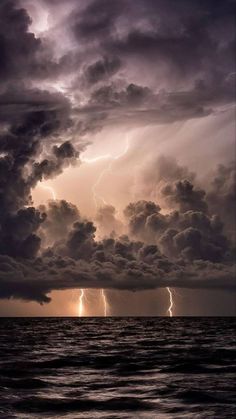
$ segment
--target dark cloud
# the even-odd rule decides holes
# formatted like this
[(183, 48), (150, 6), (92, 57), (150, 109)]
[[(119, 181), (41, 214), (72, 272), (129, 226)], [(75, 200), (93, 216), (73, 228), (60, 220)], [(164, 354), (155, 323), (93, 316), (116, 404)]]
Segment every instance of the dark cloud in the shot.
[(179, 208), (182, 213), (189, 210), (193, 210), (198, 211), (207, 212), (207, 204), (205, 200), (205, 191), (201, 189), (196, 189), (192, 183), (186, 180), (176, 182), (174, 185), (168, 184), (162, 188), (161, 193), (167, 198), (170, 203), (175, 205)]
[[(68, 148), (68, 144), (60, 145), (59, 148), (52, 147), (53, 142), (60, 142), (61, 140), (59, 136), (68, 132), (70, 128), (69, 110), (67, 100), (63, 106), (51, 106), (51, 101), (54, 97), (47, 93), (47, 97), (50, 104), (48, 109), (47, 103), (43, 109), (32, 111), (30, 110), (17, 114), (17, 118), (10, 123), (8, 114), (5, 122), (7, 127), (0, 133), (0, 183), (1, 187), (0, 192), (1, 214), (19, 208), (30, 203), (30, 190), (44, 175), (56, 173), (65, 160), (70, 160), (71, 153), (74, 148), (70, 145), (69, 156), (59, 156), (58, 153), (62, 153), (65, 148)], [(50, 157), (48, 161), (37, 162), (43, 152), (43, 148)], [(77, 152), (73, 151), (74, 155), (72, 160)], [(43, 104), (39, 102), (40, 108)], [(36, 167), (38, 170), (36, 174)]]
[[(218, 3), (213, 7), (211, 2), (189, 2), (182, 0), (176, 5), (172, 0), (155, 2), (140, 0), (134, 4), (132, 1), (111, 1), (100, 0), (85, 2), (69, 2), (73, 10), (60, 24), (75, 37), (75, 42), (65, 52), (55, 56), (50, 37), (54, 35), (49, 31), (47, 35), (40, 39), (30, 32), (31, 19), (18, 0), (13, 1), (3, 1), (1, 6), (3, 50), (4, 85), (9, 76), (14, 83), (19, 83), (27, 77), (30, 82), (40, 79), (51, 83), (70, 74), (73, 82), (67, 88), (76, 98), (77, 104), (76, 109), (81, 120), (80, 132), (86, 133), (88, 125), (96, 130), (107, 123), (135, 122), (140, 124), (153, 123), (164, 123), (208, 116), (219, 106), (235, 101), (235, 65), (234, 52), (235, 32), (233, 14), (235, 3), (229, 0), (222, 5)], [(48, 2), (49, 12), (54, 14), (52, 2)], [(10, 25), (17, 30), (4, 30)], [(99, 82), (99, 88), (92, 87)], [(144, 79), (143, 72), (149, 76)], [(81, 96), (87, 99), (81, 101)]]
[(79, 259), (90, 260), (93, 253), (95, 243), (94, 242), (95, 235), (96, 229), (91, 221), (87, 221), (81, 222), (77, 221), (73, 226), (73, 228), (70, 232), (63, 251), (69, 256), (75, 259)]
[(92, 42), (97, 39), (103, 38), (110, 34), (113, 28), (115, 21), (122, 11), (125, 11), (125, 2), (122, 0), (118, 1), (116, 0), (111, 3), (109, 0), (96, 0), (88, 4), (88, 5), (82, 13), (77, 16), (77, 20), (72, 28), (79, 39), (83, 38), (92, 40)]
[(108, 78), (117, 72), (121, 65), (119, 58), (115, 57), (104, 57), (104, 58), (93, 63), (88, 66), (85, 72), (85, 75), (87, 80), (90, 84), (94, 84)]
[(104, 206), (98, 209), (95, 219), (96, 225), (98, 228), (99, 234), (103, 236), (113, 236), (118, 234), (119, 235), (121, 234), (123, 230), (123, 226), (121, 222), (118, 218), (118, 215), (116, 209), (111, 205), (104, 205)]
[[(59, 202), (51, 203), (49, 209), (44, 210), (48, 217), (42, 224), (42, 229), (49, 230), (49, 236), (58, 238), (51, 247), (42, 252), (41, 257), (35, 257), (30, 260), (22, 256), (15, 258), (2, 255), (0, 258), (1, 298), (11, 297), (36, 300), (41, 303), (49, 301), (47, 295), (51, 290), (81, 287), (88, 288), (102, 288), (136, 290), (151, 289), (168, 286), (192, 288), (231, 289), (235, 287), (234, 277), (235, 273), (235, 267), (230, 256), (230, 243), (222, 233), (222, 223), (214, 217), (210, 218), (205, 214), (192, 211), (184, 213), (175, 212), (168, 215), (160, 215), (160, 209), (156, 204), (142, 201), (138, 203), (130, 205), (126, 211), (126, 216), (132, 219), (132, 235), (137, 237), (138, 241), (125, 236), (118, 238), (109, 238), (98, 241), (95, 238), (96, 229), (92, 222), (81, 219), (76, 209), (65, 202)], [(60, 221), (63, 213), (65, 216), (64, 238), (61, 234)], [(156, 243), (148, 244), (150, 231), (156, 239)], [(160, 217), (160, 222), (153, 223), (153, 216)], [(138, 220), (137, 225), (133, 222), (136, 216)], [(27, 234), (34, 229), (30, 226)], [(78, 219), (72, 226), (73, 220)], [(33, 223), (35, 229), (37, 224)], [(172, 225), (176, 227), (171, 229)]]
[(45, 219), (42, 225), (39, 233), (43, 240), (44, 247), (48, 244), (53, 244), (58, 241), (67, 236), (73, 224), (77, 221), (81, 219), (80, 214), (76, 206), (64, 200), (56, 201), (49, 201), (47, 205), (40, 205), (39, 209), (41, 213), (46, 215)]
[(47, 43), (38, 38), (30, 30), (30, 25), (32, 21), (26, 9), (23, 8), (20, 0), (2, 0), (0, 6), (0, 75), (1, 79), (0, 86), (8, 84), (12, 86), (26, 82), (28, 86), (30, 80), (41, 80), (47, 78), (51, 78), (56, 76), (60, 70), (61, 65), (57, 60), (52, 58), (52, 52), (50, 47), (50, 43)]
[[(181, 181), (186, 180), (193, 182), (195, 178), (195, 173), (191, 172), (187, 167), (180, 165), (177, 162), (173, 157), (160, 156), (153, 159), (153, 157), (150, 158), (147, 165), (139, 172), (137, 179), (137, 186), (142, 196), (146, 198), (150, 198), (154, 200), (158, 199), (159, 201), (161, 198), (161, 189), (170, 183), (173, 184), (177, 181)], [(166, 202), (161, 202), (162, 206)]]
[(0, 238), (0, 254), (4, 254), (9, 255), (14, 257), (31, 258), (35, 257), (40, 247), (40, 238), (35, 234), (37, 231), (40, 225), (44, 220), (44, 214), (40, 214), (40, 212), (31, 207), (18, 210), (17, 213), (10, 214), (5, 217), (1, 225)]
[(210, 101), (194, 99), (194, 90), (185, 91), (170, 92), (162, 90), (157, 94), (153, 94), (147, 86), (142, 86), (131, 83), (121, 90), (119, 90), (113, 85), (105, 85), (94, 91), (91, 94), (90, 102), (83, 108), (83, 112), (93, 115), (103, 113), (103, 125), (114, 123), (130, 123), (138, 125), (142, 125), (174, 122), (180, 120), (205, 117), (212, 113), (213, 109), (209, 108)]
[(20, 123), (13, 124), (6, 133), (1, 134), (0, 139), (0, 253), (16, 257), (23, 257), (27, 258), (36, 256), (39, 250), (41, 241), (37, 233), (39, 227), (45, 217), (39, 211), (32, 207), (27, 208), (28, 205), (32, 205), (31, 198), (31, 189), (36, 185), (39, 180), (56, 175), (61, 172), (63, 167), (75, 159), (75, 154), (74, 149), (69, 143), (64, 143), (59, 146), (54, 146), (50, 158), (37, 163), (44, 141), (62, 129), (57, 112), (52, 111), (41, 111), (27, 114)]
[(34, 258), (40, 250), (41, 241), (37, 231), (46, 217), (33, 207), (26, 208), (32, 204), (31, 193), (32, 188), (36, 186), (37, 182), (46, 178), (54, 176), (61, 172), (64, 167), (75, 163), (78, 157), (78, 153), (73, 145), (68, 141), (62, 141), (63, 136), (71, 136), (71, 129), (70, 106), (68, 100), (59, 94), (52, 94), (48, 92), (22, 88), (22, 96), (18, 90), (13, 93), (8, 89), (1, 95), (1, 106), (5, 105), (0, 118), (3, 125), (0, 135), (0, 253), (18, 258)]
[[(127, 219), (130, 233), (132, 237), (142, 240), (148, 243), (158, 244), (163, 253), (168, 256), (171, 260), (178, 260), (182, 259), (186, 261), (201, 260), (215, 262), (229, 261), (234, 262), (234, 250), (232, 240), (232, 234), (226, 234), (224, 223), (220, 216), (210, 213), (208, 200), (208, 196), (204, 190), (196, 188), (190, 181), (185, 180), (181, 180), (171, 184), (167, 182), (175, 177), (181, 177), (187, 173), (194, 180), (194, 175), (189, 173), (186, 168), (180, 168), (175, 162), (167, 177), (165, 177), (165, 168), (169, 166), (171, 161), (166, 160), (162, 158), (160, 161), (163, 167), (164, 171), (163, 175), (157, 173), (156, 182), (164, 182), (165, 186), (161, 188), (161, 193), (167, 201), (169, 208), (175, 208), (175, 211), (163, 214), (160, 208), (156, 203), (149, 201), (139, 201), (128, 205), (124, 212)], [(226, 191), (222, 192), (222, 197), (218, 188), (218, 197), (219, 209), (216, 205), (214, 209), (215, 214), (220, 214), (223, 196)], [(209, 198), (213, 199), (210, 193)], [(226, 173), (226, 167), (223, 171)]]
[(103, 288), (123, 290), (142, 290), (168, 286), (194, 288), (226, 289), (231, 290), (235, 289), (235, 269), (231, 265), (201, 261), (197, 261), (190, 264), (181, 263), (177, 264), (172, 263), (162, 256), (156, 247), (142, 245), (142, 243), (130, 242), (124, 239), (117, 241), (110, 239), (109, 243), (103, 242), (95, 244), (94, 252), (90, 259), (89, 263), (80, 257), (75, 260), (70, 258), (50, 255), (27, 262), (13, 259), (8, 256), (0, 256), (0, 279), (1, 283), (0, 294), (1, 298), (21, 298), (27, 300), (33, 300), (43, 303), (51, 300), (46, 296), (50, 291), (56, 289), (85, 288)]
[[(216, 107), (235, 102), (235, 23), (234, 18), (235, 2), (230, 0), (213, 3), (209, 1), (204, 2), (180, 0), (177, 5), (173, 0), (141, 1), (134, 2), (130, 1), (99, 1), (95, 0), (73, 17), (72, 29), (84, 54), (85, 60), (91, 61), (93, 56), (96, 61), (87, 67), (86, 76), (92, 85), (99, 81), (104, 81), (103, 86), (91, 91), (91, 97), (83, 111), (92, 112), (91, 103), (96, 107), (95, 112), (107, 110), (107, 121), (116, 119), (116, 121), (135, 120), (141, 123), (169, 122), (178, 120), (204, 117), (215, 111)], [(119, 113), (113, 111), (118, 105), (121, 109)], [(148, 87), (151, 94), (143, 95)], [(147, 83), (142, 87), (143, 79), (147, 79)], [(135, 106), (142, 106), (142, 111)], [(143, 77), (147, 72), (149, 77)]]
[(130, 84), (124, 90), (120, 91), (116, 91), (112, 85), (108, 86), (104, 86), (100, 88), (92, 93), (91, 102), (93, 104), (97, 104), (104, 105), (104, 107), (126, 107), (143, 105), (146, 99), (150, 94), (149, 88), (140, 86), (134, 84)]
[[(204, 2), (194, 1), (190, 3), (185, 0), (178, 2), (177, 6), (173, 0), (163, 1), (158, 0), (154, 2), (146, 1), (140, 1), (135, 4), (135, 11), (129, 1), (130, 24), (125, 36), (118, 38), (115, 33), (110, 42), (112, 51), (120, 50), (120, 54), (135, 54), (145, 59), (158, 62), (178, 71), (181, 74), (189, 76), (189, 73), (197, 75), (199, 70), (206, 72), (212, 71), (212, 74), (219, 69), (220, 73), (225, 70), (227, 65), (231, 66), (231, 71), (234, 67), (233, 56), (233, 46), (232, 42), (235, 34), (234, 22), (235, 2), (229, 0), (224, 3), (216, 2), (213, 7), (212, 2)], [(222, 43), (223, 27), (226, 22), (229, 24), (228, 29), (224, 35), (224, 43)], [(219, 59), (225, 56), (225, 62), (222, 64)], [(137, 25), (142, 19), (147, 24)], [(231, 47), (231, 55), (228, 53)]]
[(229, 241), (222, 231), (223, 225), (219, 219), (213, 216), (211, 218), (201, 212), (191, 211), (180, 213), (177, 211), (164, 216), (158, 211), (154, 211), (149, 215), (143, 211), (137, 211), (132, 216), (129, 221), (130, 232), (133, 236), (138, 238), (147, 242), (157, 243), (165, 254), (172, 259), (182, 258), (189, 261), (201, 259), (202, 260), (208, 260), (214, 262), (218, 262), (232, 258)]
[(55, 120), (57, 115), (58, 122), (62, 125), (64, 123), (65, 125), (69, 123), (69, 119), (70, 105), (67, 99), (60, 93), (52, 93), (47, 91), (34, 88), (27, 88), (24, 86), (19, 87), (19, 85), (4, 88), (0, 95), (0, 123), (7, 125), (21, 123), (23, 119), (34, 115), (35, 118), (40, 117), (40, 114), (48, 112), (48, 117), (55, 115)]
[(211, 211), (220, 215), (224, 222), (226, 232), (230, 235), (233, 240), (235, 240), (236, 234), (236, 172), (235, 163), (234, 161), (227, 165), (219, 165), (219, 166), (215, 174), (209, 191), (207, 197)]
[(4, 80), (14, 77), (15, 78), (19, 78), (23, 76), (29, 75), (33, 65), (36, 54), (39, 50), (41, 45), (40, 40), (37, 39), (33, 33), (28, 32), (28, 28), (31, 22), (30, 18), (25, 10), (19, 6), (19, 2), (12, 0), (7, 1), (3, 0), (0, 6), (0, 70), (1, 80), (4, 76)]
[(34, 258), (40, 250), (41, 242), (38, 232), (46, 216), (32, 206), (31, 191), (38, 181), (54, 176), (62, 172), (63, 168), (75, 163), (79, 154), (75, 146), (69, 140), (65, 141), (65, 138), (72, 138), (73, 125), (71, 115), (71, 106), (69, 101), (63, 94), (48, 91), (31, 86), (31, 82), (35, 81), (38, 77), (45, 77), (49, 74), (47, 68), (47, 47), (29, 31), (31, 20), (25, 9), (20, 6), (20, 1), (2, 1), (0, 7), (0, 41), (1, 57), (0, 68), (1, 78), (4, 82), (0, 88), (0, 253), (17, 258)]
[(63, 169), (69, 166), (69, 165), (76, 164), (79, 153), (75, 149), (73, 145), (68, 141), (67, 141), (58, 146), (53, 146), (52, 153), (50, 157), (44, 159), (38, 163), (34, 163), (31, 178), (32, 186), (39, 181), (50, 178), (59, 174), (62, 173)]
[(132, 235), (137, 236), (141, 235), (142, 238), (145, 238), (146, 233), (145, 228), (146, 222), (155, 216), (155, 223), (161, 225), (164, 223), (165, 218), (160, 213), (160, 207), (156, 204), (154, 202), (142, 200), (134, 203), (130, 203), (124, 210), (124, 215), (128, 218), (129, 222), (129, 228)]

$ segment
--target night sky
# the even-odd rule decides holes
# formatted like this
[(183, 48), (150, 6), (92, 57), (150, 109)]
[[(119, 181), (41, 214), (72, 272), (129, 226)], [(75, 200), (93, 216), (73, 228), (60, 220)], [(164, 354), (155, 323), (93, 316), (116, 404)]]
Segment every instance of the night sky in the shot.
[(0, 315), (56, 315), (170, 315), (169, 307), (173, 298), (172, 315), (235, 315), (235, 232), (236, 228), (235, 169), (235, 91), (236, 79), (235, 56), (235, 0), (0, 0)]

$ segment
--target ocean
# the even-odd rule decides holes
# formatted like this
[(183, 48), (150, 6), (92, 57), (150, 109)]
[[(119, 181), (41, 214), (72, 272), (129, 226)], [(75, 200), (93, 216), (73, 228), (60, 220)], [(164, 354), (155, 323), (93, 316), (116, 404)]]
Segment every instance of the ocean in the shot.
[(236, 369), (235, 318), (152, 318), (0, 318), (0, 417), (5, 419), (12, 418), (82, 418), (86, 419), (141, 418), (188, 418), (236, 418), (235, 375)]

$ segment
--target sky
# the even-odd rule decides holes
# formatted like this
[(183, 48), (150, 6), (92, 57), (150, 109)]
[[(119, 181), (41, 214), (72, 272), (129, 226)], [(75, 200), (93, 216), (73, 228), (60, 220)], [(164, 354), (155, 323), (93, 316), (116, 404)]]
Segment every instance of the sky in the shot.
[(236, 210), (235, 187), (235, 101), (236, 93), (235, 42), (235, 0), (38, 0), (1, 0), (0, 5), (0, 316), (106, 316), (235, 315), (235, 252)]

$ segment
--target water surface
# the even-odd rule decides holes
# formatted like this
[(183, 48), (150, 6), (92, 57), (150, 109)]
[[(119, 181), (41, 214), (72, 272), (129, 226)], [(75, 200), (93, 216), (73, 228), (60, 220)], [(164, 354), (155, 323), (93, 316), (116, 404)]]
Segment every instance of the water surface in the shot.
[(28, 319), (5, 318), (0, 320), (0, 418), (82, 418), (86, 419), (139, 418), (228, 418), (234, 418), (236, 414), (235, 399), (235, 381), (236, 363), (235, 328), (236, 320), (232, 318), (39, 318)]

